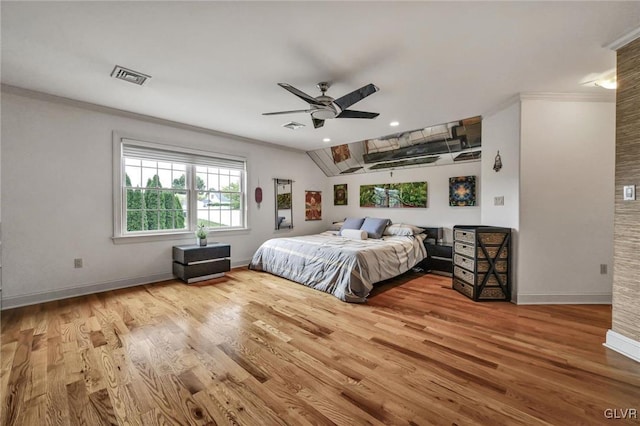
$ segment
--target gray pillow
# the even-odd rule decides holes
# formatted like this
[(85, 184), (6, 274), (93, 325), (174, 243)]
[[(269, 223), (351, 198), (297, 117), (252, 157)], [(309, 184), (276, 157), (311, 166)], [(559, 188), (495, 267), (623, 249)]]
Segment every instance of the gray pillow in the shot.
[(380, 239), (382, 236), (384, 231), (391, 221), (388, 219), (372, 218), (366, 217), (360, 229), (366, 231), (369, 238)]
[(361, 227), (365, 219), (363, 218), (346, 218), (340, 229), (340, 231), (344, 230), (345, 229), (361, 229)]

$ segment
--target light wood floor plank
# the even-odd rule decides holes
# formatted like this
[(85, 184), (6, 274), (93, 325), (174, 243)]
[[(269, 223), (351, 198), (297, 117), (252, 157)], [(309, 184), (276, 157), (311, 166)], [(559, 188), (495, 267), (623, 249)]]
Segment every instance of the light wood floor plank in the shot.
[[(640, 365), (601, 346), (611, 322), (611, 306), (518, 306), (505, 302), (475, 303), (451, 289), (451, 279), (411, 272), (377, 286), (366, 304), (346, 304), (329, 295), (271, 275), (239, 268), (220, 279), (189, 285), (171, 281), (3, 311), (0, 346), (0, 396), (2, 425), (90, 425), (109, 424), (132, 425), (350, 425), (359, 424), (462, 425), (599, 425), (606, 422), (605, 409), (640, 409)], [(616, 424), (637, 424), (637, 419), (617, 419)]]

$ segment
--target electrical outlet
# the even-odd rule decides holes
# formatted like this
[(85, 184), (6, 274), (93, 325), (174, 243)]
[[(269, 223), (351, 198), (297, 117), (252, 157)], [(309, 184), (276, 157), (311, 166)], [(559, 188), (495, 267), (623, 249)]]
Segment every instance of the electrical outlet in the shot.
[(600, 264), (600, 274), (606, 275), (607, 274), (608, 268), (607, 264)]
[(74, 261), (74, 268), (82, 268), (83, 266), (83, 259), (81, 258), (75, 258)]
[(504, 196), (496, 196), (498, 197), (494, 197), (494, 205), (497, 206), (504, 206)]

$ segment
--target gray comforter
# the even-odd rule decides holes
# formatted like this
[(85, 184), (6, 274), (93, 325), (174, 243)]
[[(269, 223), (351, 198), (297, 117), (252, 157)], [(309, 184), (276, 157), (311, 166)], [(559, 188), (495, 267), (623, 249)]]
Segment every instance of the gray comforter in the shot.
[(255, 252), (249, 268), (274, 274), (331, 294), (346, 302), (364, 302), (372, 289), (373, 284), (399, 275), (409, 270), (426, 257), (426, 250), (423, 243), (424, 235), (410, 236), (385, 236), (381, 239), (353, 240), (338, 236), (336, 232), (328, 231), (320, 234), (296, 237), (269, 239)]

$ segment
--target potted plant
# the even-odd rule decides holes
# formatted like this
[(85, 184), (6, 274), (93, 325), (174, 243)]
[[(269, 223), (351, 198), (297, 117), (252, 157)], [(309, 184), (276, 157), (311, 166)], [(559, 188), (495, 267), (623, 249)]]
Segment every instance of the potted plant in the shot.
[(201, 246), (206, 246), (207, 244), (207, 229), (203, 223), (201, 223), (201, 224), (197, 226), (195, 233), (197, 239), (197, 243)]

